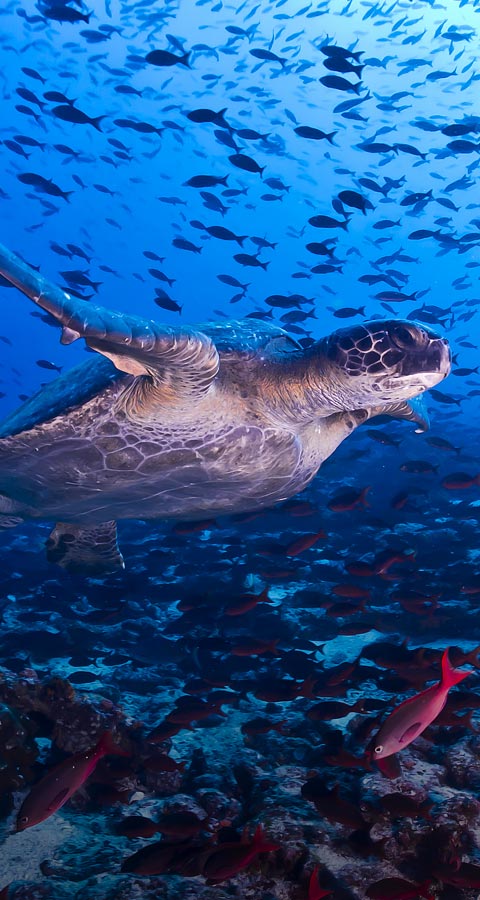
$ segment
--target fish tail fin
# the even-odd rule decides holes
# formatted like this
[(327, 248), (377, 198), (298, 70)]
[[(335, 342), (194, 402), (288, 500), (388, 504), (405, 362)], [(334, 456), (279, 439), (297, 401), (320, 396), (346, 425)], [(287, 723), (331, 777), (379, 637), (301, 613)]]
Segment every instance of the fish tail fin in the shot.
[(442, 674), (441, 683), (444, 688), (448, 690), (460, 682), (471, 673), (472, 670), (463, 671), (453, 668), (448, 657), (448, 648), (446, 648), (442, 656), (441, 667)]
[(91, 123), (95, 129), (101, 132), (102, 132), (102, 128), (100, 127), (100, 123), (106, 115), (102, 115), (91, 119)]
[(269, 588), (267, 585), (258, 596), (257, 602), (268, 603), (272, 603), (272, 601), (269, 596)]
[(105, 731), (100, 737), (96, 747), (96, 755), (101, 756), (113, 754), (127, 757), (131, 755), (127, 751), (123, 750), (115, 744), (115, 740), (111, 731)]
[(312, 674), (306, 677), (300, 686), (297, 692), (297, 696), (302, 696), (308, 699), (314, 699), (318, 696), (315, 691), (315, 686), (317, 681), (317, 677)]
[(258, 853), (277, 850), (280, 849), (280, 845), (268, 840), (265, 835), (262, 824), (259, 824), (256, 829), (252, 841), (252, 848)]
[(189, 61), (190, 53), (190, 51), (187, 51), (179, 60), (179, 62), (189, 68), (191, 68)]
[(480, 652), (480, 645), (479, 645), (467, 653), (462, 661), (462, 665), (466, 664), (470, 664), (476, 668), (480, 668), (480, 662), (479, 658)]
[(363, 506), (368, 507), (370, 506), (366, 498), (367, 493), (371, 490), (371, 486), (369, 485), (362, 490), (361, 495), (360, 502)]

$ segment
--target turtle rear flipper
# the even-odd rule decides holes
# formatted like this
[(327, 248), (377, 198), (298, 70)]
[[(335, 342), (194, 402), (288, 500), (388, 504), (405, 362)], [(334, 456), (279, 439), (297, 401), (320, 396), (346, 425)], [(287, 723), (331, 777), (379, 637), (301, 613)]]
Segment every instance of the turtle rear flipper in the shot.
[(90, 348), (109, 358), (120, 371), (136, 376), (149, 375), (155, 384), (166, 388), (166, 399), (168, 399), (170, 382), (174, 382), (174, 394), (176, 399), (182, 396), (200, 396), (206, 392), (218, 371), (219, 359), (215, 345), (207, 335), (186, 326), (179, 328), (158, 325), (155, 321), (113, 312), (69, 295), (48, 281), (19, 257), (0, 245), (0, 273), (44, 310), (51, 314), (62, 326), (61, 342), (66, 345), (82, 337)]
[(110, 521), (95, 525), (77, 525), (69, 523), (57, 523), (46, 542), (47, 556), (48, 561), (59, 565), (71, 574), (102, 575), (124, 569), (124, 561), (117, 544), (117, 533), (115, 521)]

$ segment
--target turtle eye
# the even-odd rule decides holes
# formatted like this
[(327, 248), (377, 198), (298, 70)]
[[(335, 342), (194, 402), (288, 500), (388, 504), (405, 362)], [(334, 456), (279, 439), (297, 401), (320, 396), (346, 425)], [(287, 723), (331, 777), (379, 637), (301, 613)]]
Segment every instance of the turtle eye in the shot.
[(396, 325), (392, 331), (392, 338), (395, 344), (401, 349), (415, 347), (418, 341), (418, 335), (417, 330), (414, 330), (405, 325)]
[(378, 755), (379, 754), (383, 751), (383, 745), (379, 745), (374, 748), (374, 753)]

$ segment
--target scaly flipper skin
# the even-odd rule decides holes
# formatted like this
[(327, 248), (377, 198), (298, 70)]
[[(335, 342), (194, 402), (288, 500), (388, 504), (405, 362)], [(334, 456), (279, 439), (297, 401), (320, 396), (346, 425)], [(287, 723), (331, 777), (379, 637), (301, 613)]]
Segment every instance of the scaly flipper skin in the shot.
[(187, 327), (181, 329), (162, 326), (153, 321), (113, 312), (71, 296), (49, 282), (20, 258), (0, 244), (0, 272), (36, 304), (49, 313), (62, 325), (62, 344), (68, 344), (82, 337), (90, 348), (109, 358), (119, 370), (135, 376), (148, 375), (155, 384), (165, 389), (165, 399), (168, 400), (170, 378), (175, 377), (175, 398), (201, 396), (207, 391), (218, 371), (219, 363), (218, 353), (212, 341), (203, 333)]
[(107, 574), (124, 568), (124, 561), (118, 547), (116, 524), (113, 520), (98, 525), (86, 526), (79, 526), (68, 523), (57, 523), (46, 542), (47, 560), (61, 566), (72, 574), (82, 573), (95, 576)]
[(369, 410), (369, 419), (379, 415), (386, 415), (395, 418), (414, 422), (418, 426), (415, 430), (416, 433), (422, 433), (429, 430), (430, 423), (425, 403), (422, 397), (398, 402)]

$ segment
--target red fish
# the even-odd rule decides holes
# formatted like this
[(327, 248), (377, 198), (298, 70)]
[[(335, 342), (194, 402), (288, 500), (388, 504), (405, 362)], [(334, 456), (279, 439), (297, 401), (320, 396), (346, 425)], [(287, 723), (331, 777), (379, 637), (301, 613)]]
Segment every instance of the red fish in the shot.
[(162, 754), (158, 756), (150, 756), (142, 761), (142, 766), (150, 772), (160, 773), (183, 772), (186, 766), (186, 762), (184, 761), (178, 762), (166, 754)]
[(393, 509), (400, 510), (404, 508), (409, 499), (409, 495), (407, 491), (401, 491), (394, 496), (391, 501), (390, 505)]
[(284, 511), (294, 517), (303, 517), (310, 516), (317, 512), (316, 508), (308, 501), (301, 501), (291, 500), (283, 504), (282, 508), (282, 512)]
[(139, 837), (146, 838), (151, 837), (161, 830), (155, 821), (140, 815), (131, 815), (123, 818), (120, 822), (116, 824), (114, 829), (116, 834), (130, 838), (135, 838)]
[(276, 646), (279, 642), (279, 638), (275, 638), (270, 640), (259, 638), (250, 637), (245, 639), (243, 643), (233, 646), (230, 651), (233, 656), (258, 656), (268, 654), (276, 656), (282, 655), (276, 651)]
[(184, 850), (186, 846), (184, 842), (180, 843), (168, 842), (161, 840), (145, 846), (129, 857), (124, 860), (121, 867), (121, 872), (127, 872), (142, 875), (158, 875), (170, 871), (175, 870), (175, 858), (179, 851)]
[(287, 546), (285, 552), (287, 556), (295, 556), (314, 546), (320, 539), (325, 539), (327, 536), (323, 529), (318, 532), (313, 534), (308, 534), (296, 540)]
[(441, 483), (443, 487), (449, 490), (458, 490), (467, 489), (471, 487), (480, 485), (480, 474), (472, 475), (462, 472), (456, 472), (446, 476), (445, 476)]
[(433, 894), (429, 893), (430, 882), (424, 882), (421, 884), (416, 884), (399, 877), (388, 877), (371, 884), (366, 891), (366, 895), (373, 900), (416, 900), (416, 898), (426, 898), (426, 900), (433, 900)]
[(480, 593), (480, 584), (476, 583), (468, 583), (461, 586), (460, 592), (472, 596)]
[(307, 711), (307, 717), (313, 721), (330, 721), (334, 719), (342, 718), (353, 713), (360, 712), (364, 712), (364, 700), (361, 698), (351, 706), (345, 702), (328, 700), (321, 701)]
[(349, 511), (360, 505), (367, 507), (369, 505), (366, 499), (367, 494), (372, 486), (368, 486), (359, 491), (352, 489), (336, 495), (327, 503), (328, 508), (333, 511)]
[(392, 565), (397, 564), (405, 564), (412, 563), (415, 558), (415, 551), (401, 552), (394, 552), (386, 551), (375, 558), (374, 564), (375, 568), (375, 574), (386, 577), (388, 572)]
[(358, 562), (349, 563), (345, 566), (346, 570), (350, 575), (358, 577), (368, 577), (374, 575), (375, 571), (373, 565), (367, 563), (362, 561), (356, 561)]
[(223, 613), (224, 615), (233, 616), (242, 615), (254, 608), (259, 603), (269, 603), (271, 602), (268, 595), (268, 588), (265, 588), (259, 595), (245, 594), (225, 607)]
[(281, 734), (287, 733), (286, 730), (287, 720), (274, 721), (267, 718), (258, 717), (241, 724), (241, 730), (242, 734), (251, 736), (265, 734), (272, 730), (274, 730)]
[(165, 835), (171, 837), (184, 839), (196, 836), (199, 832), (205, 829), (209, 823), (208, 815), (204, 819), (200, 819), (193, 811), (185, 810), (164, 812), (158, 821), (158, 831)]
[(453, 668), (449, 660), (447, 647), (442, 656), (442, 673), (440, 681), (418, 694), (404, 701), (393, 710), (381, 726), (370, 747), (367, 751), (367, 756), (376, 761), (392, 755), (405, 747), (417, 737), (432, 723), (442, 710), (446, 702), (450, 688), (457, 684), (470, 674), (473, 670), (461, 671)]
[(179, 535), (186, 535), (206, 530), (210, 530), (216, 525), (216, 521), (213, 519), (206, 519), (206, 520), (191, 522), (184, 522), (178, 524), (172, 528), (172, 533)]
[(360, 611), (364, 610), (366, 600), (363, 598), (356, 602), (350, 601), (340, 601), (329, 606), (326, 611), (326, 615), (335, 618), (341, 618), (353, 615)]
[(128, 756), (128, 754), (113, 745), (111, 733), (107, 732), (100, 739), (96, 747), (88, 751), (84, 751), (74, 754), (53, 767), (31, 790), (23, 802), (18, 814), (16, 825), (16, 832), (22, 831), (45, 820), (63, 806), (83, 784), (95, 768), (98, 762), (103, 756), (113, 753)]
[(309, 880), (308, 895), (307, 900), (320, 900), (332, 893), (332, 889), (324, 889), (320, 887), (318, 879), (319, 870), (319, 866), (315, 866)]
[(258, 854), (278, 850), (281, 846), (266, 839), (261, 825), (258, 825), (251, 842), (243, 838), (241, 842), (230, 842), (218, 845), (211, 851), (206, 856), (203, 866), (202, 873), (208, 880), (209, 884), (216, 884), (231, 877), (248, 866)]
[(480, 887), (480, 866), (472, 863), (465, 862), (461, 862), (458, 867), (450, 867), (440, 864), (434, 868), (433, 874), (446, 884), (461, 888), (470, 888), (472, 889)]
[(331, 588), (331, 592), (337, 596), (354, 599), (361, 598), (369, 599), (371, 595), (370, 590), (361, 587), (357, 585), (347, 584), (337, 584)]

